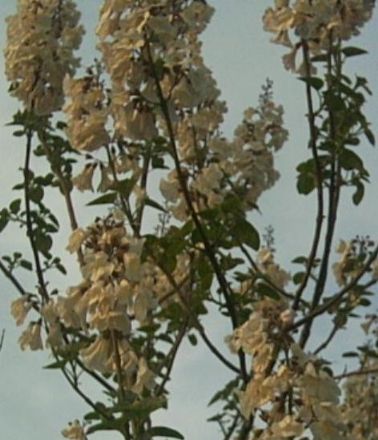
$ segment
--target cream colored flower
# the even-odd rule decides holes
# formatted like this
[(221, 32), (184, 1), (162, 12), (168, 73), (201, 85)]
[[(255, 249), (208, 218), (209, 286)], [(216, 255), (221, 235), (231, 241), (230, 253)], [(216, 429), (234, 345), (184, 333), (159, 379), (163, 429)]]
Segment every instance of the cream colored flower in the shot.
[(79, 47), (84, 32), (82, 27), (79, 23), (80, 14), (77, 10), (74, 2), (69, 0), (45, 0), (33, 1), (17, 0), (17, 13), (7, 18), (7, 44), (5, 50), (5, 69), (8, 80), (12, 82), (11, 94), (21, 100), (28, 109), (44, 115), (59, 110), (63, 103), (63, 78), (67, 73), (73, 74), (78, 64), (78, 59), (74, 58), (73, 51)]
[(28, 327), (22, 333), (18, 340), (19, 343), (22, 350), (29, 349), (33, 351), (38, 350), (43, 350), (43, 345), (41, 335), (41, 324), (33, 322), (28, 325)]
[(152, 390), (155, 386), (155, 374), (149, 369), (145, 358), (139, 358), (138, 367), (137, 378), (135, 383), (132, 388), (132, 391), (137, 394), (141, 394), (145, 388)]
[(71, 234), (69, 238), (69, 242), (67, 246), (66, 245), (66, 250), (71, 253), (74, 253), (78, 251), (86, 238), (88, 237), (88, 232), (81, 228), (76, 228)]
[(90, 164), (86, 164), (82, 171), (72, 179), (72, 183), (78, 190), (82, 192), (88, 190), (94, 191), (93, 190), (93, 184), (92, 184), (94, 172), (96, 168), (96, 164), (92, 163), (88, 163)]
[(11, 313), (14, 318), (16, 321), (16, 325), (18, 326), (23, 324), (26, 317), (28, 313), (32, 306), (32, 304), (29, 299), (28, 295), (24, 295), (11, 302)]
[(71, 440), (86, 440), (85, 432), (83, 427), (78, 420), (73, 421), (75, 422), (70, 422), (66, 428), (62, 430), (61, 434), (62, 433), (63, 437), (67, 438)]
[(111, 372), (111, 368), (112, 344), (110, 340), (105, 338), (102, 336), (97, 336), (95, 340), (87, 348), (80, 350), (80, 354), (83, 359), (84, 363), (88, 369), (98, 371), (103, 373), (107, 372)]
[(271, 429), (272, 433), (280, 438), (284, 438), (300, 436), (304, 431), (304, 425), (296, 420), (294, 416), (290, 415), (286, 415), (283, 419), (278, 422), (272, 424)]

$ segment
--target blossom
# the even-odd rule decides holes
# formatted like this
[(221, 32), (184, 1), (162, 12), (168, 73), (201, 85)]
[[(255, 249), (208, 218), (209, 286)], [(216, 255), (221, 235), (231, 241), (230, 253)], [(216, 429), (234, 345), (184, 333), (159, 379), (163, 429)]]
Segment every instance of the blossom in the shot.
[(155, 386), (155, 379), (154, 381), (155, 376), (153, 372), (149, 369), (146, 361), (143, 357), (138, 360), (138, 369), (137, 376), (135, 384), (131, 388), (133, 392), (137, 394), (141, 394), (145, 388), (152, 390)]
[[(68, 118), (66, 132), (69, 139), (73, 147), (80, 151), (94, 151), (109, 143), (111, 139), (107, 129), (105, 128), (109, 114), (109, 110), (106, 104), (106, 96), (103, 87), (98, 78), (91, 71), (85, 77), (77, 79), (73, 79), (68, 75), (65, 76), (63, 85), (65, 94), (72, 99), (64, 105), (63, 110), (66, 114)], [(90, 176), (90, 171), (88, 170)]]
[(299, 422), (291, 415), (286, 415), (283, 419), (278, 422), (274, 423), (270, 428), (273, 434), (282, 437), (286, 438), (290, 437), (299, 436), (303, 433), (304, 429), (303, 424)]
[(88, 233), (81, 228), (76, 228), (71, 234), (69, 238), (69, 242), (66, 248), (70, 253), (73, 253), (78, 251), (86, 238), (87, 238), (88, 234)]
[(73, 421), (75, 422), (70, 422), (66, 428), (62, 430), (61, 434), (62, 433), (63, 437), (67, 438), (71, 440), (86, 440), (85, 432), (83, 427), (78, 420)]
[(77, 175), (72, 178), (72, 183), (78, 190), (82, 192), (88, 190), (89, 190), (93, 191), (93, 187), (92, 183), (94, 172), (96, 168), (96, 164), (92, 163), (87, 163), (84, 167), (82, 171)]
[(11, 94), (21, 100), (27, 108), (44, 115), (60, 109), (63, 103), (63, 79), (66, 74), (73, 74), (78, 64), (78, 59), (74, 58), (73, 51), (79, 47), (84, 32), (82, 27), (79, 23), (80, 14), (77, 10), (74, 2), (70, 0), (43, 0), (35, 1), (18, 0), (17, 13), (7, 18), (7, 44), (5, 50), (5, 69), (8, 80), (12, 82)]
[(80, 350), (80, 354), (83, 359), (84, 363), (88, 369), (92, 370), (96, 370), (103, 373), (108, 372), (112, 372), (110, 367), (111, 363), (112, 348), (112, 344), (110, 340), (102, 336), (97, 336), (95, 339), (87, 348)]
[(11, 303), (11, 313), (15, 320), (16, 320), (16, 324), (17, 326), (22, 325), (28, 313), (32, 306), (32, 304), (27, 294), (18, 298)]
[(115, 268), (114, 263), (110, 261), (106, 253), (102, 251), (96, 252), (91, 252), (87, 251), (84, 256), (85, 262), (84, 266), (81, 269), (84, 278), (89, 279), (94, 282), (98, 281), (102, 278), (106, 278), (110, 276)]
[(24, 350), (28, 348), (33, 351), (43, 349), (43, 345), (41, 335), (41, 323), (31, 322), (28, 326), (22, 333), (18, 340), (19, 343), (22, 350)]
[[(275, 8), (269, 7), (265, 12), (263, 20), (265, 30), (276, 35), (270, 40), (277, 44), (282, 44), (291, 48), (289, 54), (284, 55), (283, 59), (285, 68), (307, 76), (308, 67), (313, 71), (313, 66), (305, 66), (303, 62), (299, 68), (295, 68), (295, 56), (299, 47), (305, 44), (310, 51), (315, 54), (328, 50), (333, 41), (347, 40), (360, 33), (360, 28), (371, 18), (374, 2), (369, 0), (345, 0), (341, 2), (334, 0), (316, 0), (309, 2), (297, 0), (292, 2), (284, 1), (275, 2)], [(291, 31), (299, 41), (292, 45)]]

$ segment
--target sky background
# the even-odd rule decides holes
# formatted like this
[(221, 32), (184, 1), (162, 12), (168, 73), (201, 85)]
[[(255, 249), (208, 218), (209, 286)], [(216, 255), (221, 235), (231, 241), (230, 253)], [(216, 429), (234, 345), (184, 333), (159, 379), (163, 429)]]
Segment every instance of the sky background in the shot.
[[(278, 260), (285, 266), (297, 255), (307, 253), (313, 228), (314, 198), (298, 196), (295, 189), (295, 167), (308, 153), (303, 84), (282, 68), (281, 57), (286, 49), (269, 43), (270, 35), (262, 31), (261, 18), (264, 10), (271, 2), (264, 0), (218, 0), (209, 2), (216, 7), (216, 13), (204, 36), (204, 56), (206, 63), (213, 71), (229, 110), (224, 126), (225, 135), (231, 135), (245, 108), (256, 105), (261, 86), (267, 77), (273, 80), (275, 102), (284, 104), (286, 125), (290, 133), (290, 138), (277, 158), (277, 166), (281, 174), (281, 179), (274, 189), (264, 195), (260, 202), (261, 214), (253, 214), (252, 221), (261, 228), (270, 225), (274, 226)], [(0, 328), (6, 331), (3, 349), (0, 355), (0, 387), (1, 391), (0, 422), (1, 437), (5, 440), (52, 440), (61, 438), (60, 431), (71, 419), (80, 419), (88, 409), (68, 387), (58, 372), (42, 369), (49, 361), (46, 353), (22, 352), (16, 342), (22, 329), (15, 327), (9, 312), (10, 303), (16, 296), (12, 287), (0, 274)], [(187, 440), (198, 438), (216, 440), (220, 438), (217, 426), (206, 422), (206, 418), (213, 414), (213, 410), (206, 407), (208, 401), (229, 375), (200, 343), (195, 349), (185, 343), (180, 352), (180, 358), (173, 371), (172, 398), (169, 411), (157, 412), (156, 422), (168, 425), (181, 431)], [(6, 206), (12, 198), (11, 187), (21, 179), (17, 171), (22, 164), (23, 146), (22, 140), (12, 137), (12, 130), (5, 126), (19, 106), (15, 100), (8, 97), (2, 57), (0, 63), (0, 170), (1, 206)], [(358, 234), (378, 238), (377, 230), (378, 206), (377, 196), (378, 182), (378, 152), (367, 144), (363, 144), (365, 161), (371, 173), (371, 183), (362, 206), (355, 209), (348, 196), (342, 203), (336, 238), (351, 238)], [(376, 15), (363, 30), (362, 35), (351, 43), (367, 49), (370, 54), (351, 61), (351, 71), (367, 77), (373, 91), (378, 90), (378, 20)], [(90, 64), (95, 55), (94, 48), (95, 41), (91, 34), (96, 23), (99, 0), (78, 1), (87, 33), (81, 53), (85, 64)], [(0, 235), (0, 256), (24, 248), (24, 237), (17, 230)], [(223, 338), (231, 330), (220, 325), (213, 315), (207, 318), (208, 332), (226, 354)], [(366, 106), (366, 112), (377, 134), (378, 101), (375, 94)], [(77, 282), (77, 270), (73, 262), (65, 256), (71, 275), (65, 280), (58, 279), (60, 289)], [(357, 327), (352, 325), (353, 331), (342, 339), (339, 347), (349, 349), (360, 337)], [(16, 0), (0, 2), (0, 16), (5, 17), (15, 12)], [(93, 440), (116, 440), (121, 438), (115, 434), (102, 433), (91, 436)], [(67, 240), (68, 228), (63, 226), (59, 238), (63, 249)], [(0, 29), (0, 47), (5, 46), (5, 24)], [(52, 198), (50, 208), (59, 210), (59, 202)], [(319, 330), (316, 336), (320, 339), (324, 333)], [(336, 353), (329, 353), (330, 358), (336, 357)], [(84, 215), (80, 224), (86, 224)], [(91, 394), (97, 392), (90, 387)]]

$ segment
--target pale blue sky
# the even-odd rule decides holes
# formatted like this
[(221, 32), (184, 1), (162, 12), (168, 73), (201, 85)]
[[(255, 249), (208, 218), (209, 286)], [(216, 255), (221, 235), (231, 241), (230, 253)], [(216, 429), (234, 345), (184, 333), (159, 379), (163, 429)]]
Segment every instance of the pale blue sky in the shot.
[[(270, 35), (262, 32), (261, 19), (264, 8), (272, 2), (264, 0), (210, 1), (218, 9), (204, 37), (204, 52), (207, 65), (212, 69), (229, 107), (229, 111), (224, 128), (228, 136), (240, 119), (243, 109), (256, 103), (260, 88), (267, 76), (275, 81), (275, 101), (284, 105), (290, 138), (276, 161), (283, 177), (277, 186), (262, 198), (260, 205), (264, 216), (254, 214), (253, 219), (260, 226), (273, 225), (276, 231), (276, 242), (280, 261), (284, 264), (299, 253), (305, 253), (311, 238), (312, 226), (313, 200), (295, 195), (295, 166), (307, 153), (307, 129), (304, 114), (303, 84), (282, 68), (281, 57), (285, 49), (269, 43)], [(0, 355), (0, 382), (1, 396), (0, 421), (1, 438), (5, 440), (53, 440), (61, 438), (59, 433), (69, 420), (82, 417), (87, 408), (67, 386), (58, 372), (42, 370), (42, 366), (48, 363), (47, 354), (21, 352), (17, 344), (19, 332), (9, 315), (9, 303), (15, 297), (11, 285), (0, 276), (1, 300), (0, 306), (0, 328), (6, 328), (5, 344)], [(205, 407), (208, 401), (228, 374), (206, 351), (201, 345), (195, 349), (185, 344), (180, 353), (181, 358), (173, 372), (172, 400), (170, 412), (161, 412), (157, 418), (182, 432), (188, 440), (194, 439), (219, 440), (217, 425), (206, 424), (206, 419), (213, 413)], [(16, 173), (22, 162), (22, 141), (12, 138), (11, 129), (4, 127), (19, 104), (7, 96), (7, 84), (3, 74), (3, 59), (0, 63), (0, 123), (1, 155), (0, 168), (1, 206), (11, 200), (10, 189), (17, 180)], [(378, 157), (376, 149), (366, 146), (366, 163), (371, 173), (372, 184), (361, 207), (354, 211), (349, 199), (342, 203), (341, 224), (335, 236), (347, 238), (357, 233), (377, 236), (378, 204), (377, 200), (378, 178)], [(352, 43), (368, 49), (370, 55), (360, 58), (353, 66), (358, 66), (359, 74), (367, 76), (373, 90), (378, 91), (378, 20), (376, 16), (363, 30), (363, 35)], [(80, 1), (88, 34), (84, 45), (85, 61), (91, 63), (94, 40), (89, 37), (96, 20), (99, 0)], [(22, 248), (24, 239), (19, 233), (0, 236), (0, 255)], [(209, 321), (209, 334), (227, 352), (223, 339), (227, 331), (212, 316)], [(366, 108), (376, 133), (378, 109), (377, 95), (373, 95)], [(16, 0), (0, 2), (0, 16), (4, 17), (14, 12)], [(101, 434), (90, 437), (95, 440), (118, 440), (117, 434)], [(60, 288), (78, 281), (73, 274)], [(0, 46), (4, 47), (4, 25), (0, 37)], [(63, 229), (61, 237), (63, 244), (68, 230)], [(357, 332), (349, 340), (357, 337)]]

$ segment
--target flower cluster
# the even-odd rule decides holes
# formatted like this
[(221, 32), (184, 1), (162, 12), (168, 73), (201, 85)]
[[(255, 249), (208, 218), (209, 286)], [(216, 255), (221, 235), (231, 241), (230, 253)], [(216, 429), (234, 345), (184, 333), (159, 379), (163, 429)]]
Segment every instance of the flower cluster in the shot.
[(264, 273), (274, 285), (281, 289), (283, 289), (290, 280), (290, 274), (281, 268), (274, 260), (274, 254), (272, 250), (267, 247), (261, 247), (258, 252), (257, 259), (257, 263), (258, 267), (262, 273)]
[[(340, 241), (335, 251), (340, 255), (338, 261), (333, 264), (333, 270), (336, 281), (339, 286), (345, 286), (363, 271), (363, 269), (375, 246), (375, 242), (368, 237), (363, 237), (357, 236), (356, 238), (349, 241), (340, 240)], [(371, 276), (373, 279), (377, 279), (377, 260), (374, 260), (370, 268)]]
[(63, 88), (63, 79), (66, 74), (72, 75), (79, 63), (73, 55), (73, 51), (79, 47), (84, 30), (78, 23), (80, 15), (73, 1), (69, 0), (18, 0), (17, 13), (7, 18), (7, 45), (5, 49), (5, 68), (7, 77), (11, 83), (11, 94), (23, 102), (26, 108), (32, 109), (38, 114), (45, 115), (60, 109), (64, 101)]
[(67, 248), (71, 252), (75, 252), (81, 247), (83, 251), (84, 263), (81, 269), (84, 280), (78, 285), (69, 289), (67, 296), (58, 298), (56, 308), (60, 318), (67, 327), (79, 328), (93, 335), (90, 345), (81, 351), (81, 355), (88, 368), (106, 372), (113, 372), (116, 368), (115, 352), (118, 352), (122, 369), (129, 370), (137, 369), (139, 364), (146, 370), (146, 366), (133, 352), (127, 338), (131, 331), (133, 319), (143, 324), (149, 312), (155, 308), (158, 302), (154, 299), (153, 288), (154, 280), (152, 271), (148, 263), (142, 263), (140, 258), (143, 246), (143, 240), (128, 236), (122, 222), (117, 222), (110, 217), (104, 220), (99, 220), (85, 230), (79, 228), (72, 234)]
[(376, 373), (366, 374), (359, 374), (353, 375), (347, 378), (343, 385), (345, 397), (341, 410), (343, 418), (348, 428), (351, 437), (355, 440), (373, 439), (378, 438), (378, 416), (377, 412), (378, 398), (378, 383), (377, 379), (378, 373), (378, 363), (374, 360), (370, 360), (364, 367), (361, 373), (365, 370), (372, 370)]
[[(306, 428), (310, 428), (314, 439), (331, 439), (348, 440), (347, 429), (338, 404), (341, 392), (336, 382), (325, 367), (325, 363), (315, 356), (304, 353), (297, 344), (293, 343), (285, 349), (286, 353), (285, 359), (279, 362), (273, 357), (274, 349), (273, 344), (266, 341), (268, 324), (266, 319), (259, 313), (253, 313), (248, 321), (234, 332), (231, 346), (253, 356), (252, 369), (252, 376), (244, 390), (237, 390), (241, 412), (246, 419), (253, 415), (260, 418), (261, 422), (266, 425), (263, 429), (255, 428), (253, 439), (278, 439), (302, 435)], [(274, 367), (277, 361), (278, 366)]]
[[(360, 33), (359, 29), (371, 18), (375, 1), (369, 0), (315, 0), (311, 1), (305, 0), (275, 0), (275, 8), (269, 7), (264, 14), (263, 21), (265, 30), (276, 34), (272, 41), (290, 47), (290, 52), (282, 57), (286, 69), (297, 72), (303, 75), (308, 74), (304, 65), (297, 67), (295, 61), (298, 51), (304, 44), (315, 54), (330, 48), (335, 40), (347, 40)], [(295, 43), (292, 42), (291, 30), (299, 41)]]
[(73, 147), (80, 151), (93, 151), (110, 142), (110, 137), (105, 127), (108, 116), (108, 112), (105, 102), (106, 96), (98, 77), (90, 71), (84, 78), (73, 80), (67, 75), (63, 81), (65, 95), (71, 99), (63, 108), (64, 112), (68, 115), (67, 128), (67, 135)]
[[(197, 169), (192, 165), (182, 166), (183, 172), (194, 207), (198, 211), (207, 207), (211, 208), (221, 205), (228, 195), (237, 195), (242, 202), (243, 209), (247, 211), (253, 209), (262, 193), (273, 186), (280, 175), (274, 167), (274, 153), (281, 148), (288, 136), (288, 132), (283, 126), (283, 110), (281, 106), (276, 106), (271, 99), (264, 98), (257, 109), (251, 108), (245, 111), (243, 122), (236, 128), (234, 139), (230, 141), (215, 134), (201, 138), (198, 132), (195, 128), (196, 138), (188, 132), (186, 144), (195, 141), (197, 146), (204, 145), (206, 149), (207, 161), (202, 163)], [(167, 201), (174, 216), (179, 220), (185, 221), (189, 215), (178, 176), (177, 171), (173, 170), (160, 183), (160, 190)]]

